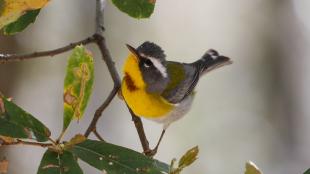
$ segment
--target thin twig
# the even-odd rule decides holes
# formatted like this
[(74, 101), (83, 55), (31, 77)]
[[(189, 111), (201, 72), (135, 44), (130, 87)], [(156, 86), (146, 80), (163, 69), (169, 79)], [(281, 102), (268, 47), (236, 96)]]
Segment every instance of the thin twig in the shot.
[(36, 52), (28, 54), (0, 54), (0, 64), (8, 63), (9, 62), (26, 60), (41, 57), (50, 56), (54, 56), (58, 54), (60, 54), (73, 49), (74, 48), (78, 45), (85, 45), (90, 43), (94, 43), (96, 40), (94, 36), (92, 36), (83, 40), (76, 42), (70, 44), (66, 46), (52, 50), (44, 51), (40, 52)]
[(102, 113), (107, 107), (110, 103), (117, 93), (117, 91), (120, 89), (116, 87), (114, 87), (112, 91), (111, 91), (109, 95), (102, 105), (97, 109), (91, 122), (89, 126), (84, 135), (87, 137), (91, 134), (90, 133), (96, 130), (96, 126), (98, 121), (102, 115)]
[(140, 118), (135, 115), (131, 109), (127, 106), (130, 113), (132, 117), (132, 121), (134, 122), (135, 126), (136, 129), (139, 136), (140, 141), (144, 152), (146, 155), (149, 155), (149, 152), (151, 152), (151, 150), (149, 146), (149, 143), (146, 137), (144, 129), (143, 124)]
[(0, 144), (0, 146), (16, 145), (27, 145), (41, 147), (45, 148), (47, 147), (51, 147), (54, 145), (51, 143), (45, 143), (31, 142), (25, 141), (18, 139), (16, 141), (12, 142), (5, 142), (5, 141)]
[(120, 87), (120, 78), (116, 69), (115, 64), (107, 47), (105, 42), (105, 38), (103, 36), (104, 27), (103, 26), (103, 19), (105, 0), (97, 0), (96, 3), (96, 33), (94, 37), (102, 55), (102, 58), (105, 62), (107, 66), (111, 76), (114, 83), (114, 86), (112, 90), (109, 95), (103, 103), (96, 111), (92, 120), (84, 135), (88, 137), (90, 133), (95, 131), (96, 130), (96, 126), (98, 121), (102, 115), (103, 112), (107, 107), (113, 99), (117, 93)]
[(106, 1), (107, 0), (96, 0), (96, 17), (95, 26), (96, 34), (98, 34), (102, 36), (103, 36), (104, 28), (104, 9)]

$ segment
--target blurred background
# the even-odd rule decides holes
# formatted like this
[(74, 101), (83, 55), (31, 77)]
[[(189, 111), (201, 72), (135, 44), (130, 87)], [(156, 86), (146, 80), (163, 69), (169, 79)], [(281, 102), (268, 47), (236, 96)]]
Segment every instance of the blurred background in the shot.
[[(211, 73), (202, 78), (197, 88), (198, 93), (191, 111), (187, 116), (172, 125), (168, 130), (156, 158), (169, 163), (172, 158), (179, 158), (187, 150), (197, 144), (200, 148), (199, 158), (195, 164), (185, 170), (184, 173), (203, 173), (208, 174), (243, 173), (245, 161), (252, 160), (267, 174), (299, 174), (310, 167), (310, 109), (308, 105), (310, 101), (310, 58), (310, 0), (237, 0), (233, 1), (221, 0), (197, 0), (193, 1), (177, 0), (158, 0), (154, 13), (150, 19), (136, 20), (119, 11), (108, 1), (106, 5), (105, 18), (105, 37), (120, 74), (125, 59), (128, 53), (125, 43), (137, 46), (148, 39), (162, 46), (169, 60), (189, 62), (196, 61), (208, 48), (214, 48), (224, 55), (231, 57), (234, 63)], [(66, 53), (50, 58), (44, 58), (0, 65), (0, 91), (6, 95), (13, 97), (14, 102), (36, 116), (52, 130), (52, 136), (56, 139), (62, 128), (62, 104), (63, 82), (65, 74), (66, 60), (70, 53)], [(25, 53), (56, 48), (92, 35), (94, 30), (95, 0), (53, 0), (42, 11), (36, 22), (23, 32), (12, 37), (0, 36), (0, 53)], [(107, 141), (134, 149), (138, 151), (142, 150), (138, 137), (130, 116), (123, 102), (116, 97), (99, 121), (98, 130)], [(93, 94), (83, 120), (78, 124), (72, 124), (66, 138), (72, 137), (76, 132), (84, 133), (96, 109), (107, 96), (112, 88), (112, 81), (96, 47), (92, 45), (87, 47), (95, 54), (95, 81)], [(33, 147), (0, 147), (0, 159), (5, 155), (10, 162), (9, 174), (36, 173), (44, 149)], [(161, 131), (161, 125), (145, 121), (146, 132), (152, 147), (156, 143)], [(101, 173), (81, 161), (86, 173)]]

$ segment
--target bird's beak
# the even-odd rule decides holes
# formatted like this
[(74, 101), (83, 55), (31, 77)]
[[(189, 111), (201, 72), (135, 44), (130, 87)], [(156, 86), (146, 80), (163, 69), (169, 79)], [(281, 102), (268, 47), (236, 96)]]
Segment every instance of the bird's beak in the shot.
[(126, 44), (126, 45), (129, 50), (137, 59), (138, 61), (139, 59), (139, 55), (136, 49), (128, 44)]

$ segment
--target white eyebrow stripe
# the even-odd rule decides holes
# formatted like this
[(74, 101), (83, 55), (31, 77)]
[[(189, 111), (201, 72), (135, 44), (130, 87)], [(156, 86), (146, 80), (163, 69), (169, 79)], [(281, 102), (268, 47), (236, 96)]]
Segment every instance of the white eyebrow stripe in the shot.
[(140, 53), (141, 56), (147, 58), (151, 61), (152, 61), (153, 65), (157, 68), (164, 78), (167, 78), (168, 77), (166, 69), (166, 67), (164, 67), (162, 63), (156, 58), (149, 56), (146, 55), (142, 53), (141, 55)]

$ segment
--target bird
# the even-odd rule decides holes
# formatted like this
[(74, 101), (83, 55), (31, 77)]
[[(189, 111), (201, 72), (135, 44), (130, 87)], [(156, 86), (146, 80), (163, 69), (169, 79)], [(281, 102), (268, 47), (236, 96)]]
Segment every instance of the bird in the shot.
[(149, 41), (146, 41), (136, 48), (128, 44), (125, 44), (129, 50), (129, 54), (124, 64), (123, 71), (123, 76), (120, 93), (129, 108), (136, 116), (144, 118), (163, 124), (163, 128), (162, 133), (154, 151), (157, 151), (159, 145), (165, 132), (169, 125), (183, 117), (190, 109), (196, 94), (195, 87), (202, 76), (208, 72), (218, 68), (232, 63), (231, 59), (225, 56), (220, 55), (215, 49), (209, 49), (201, 58), (194, 62), (190, 63), (185, 63), (166, 60), (166, 55), (161, 47), (154, 43)]

